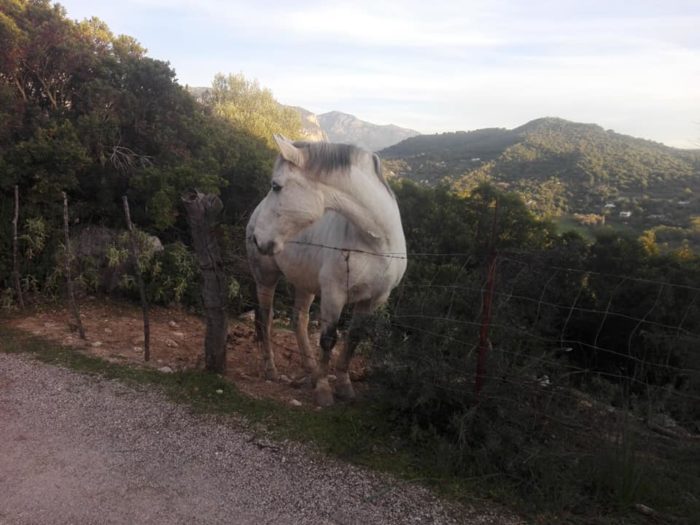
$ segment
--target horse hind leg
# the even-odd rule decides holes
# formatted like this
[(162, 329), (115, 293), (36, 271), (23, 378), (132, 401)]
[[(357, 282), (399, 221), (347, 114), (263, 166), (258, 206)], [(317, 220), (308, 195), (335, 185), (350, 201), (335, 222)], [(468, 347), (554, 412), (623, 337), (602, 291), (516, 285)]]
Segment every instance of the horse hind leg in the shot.
[(317, 374), (318, 363), (315, 353), (312, 349), (308, 336), (309, 312), (310, 307), (314, 299), (314, 295), (306, 292), (296, 291), (294, 309), (294, 322), (298, 348), (300, 350), (302, 362), (305, 372), (313, 379)]
[(355, 350), (361, 341), (366, 337), (367, 329), (367, 324), (370, 312), (370, 301), (364, 301), (356, 304), (354, 308), (352, 320), (344, 347), (338, 359), (336, 366), (336, 372), (337, 380), (335, 386), (335, 393), (339, 399), (348, 401), (355, 399), (355, 393), (350, 379), (348, 370)]
[(314, 379), (315, 387), (314, 395), (316, 403), (320, 406), (324, 407), (331, 406), (334, 402), (333, 395), (328, 378), (328, 367), (332, 350), (338, 340), (337, 326), (344, 303), (345, 297), (339, 293), (327, 292), (325, 290), (321, 297), (321, 336), (320, 340), (321, 352), (321, 359)]
[(276, 380), (278, 376), (275, 364), (271, 340), (271, 329), (273, 314), (273, 302), (276, 284), (269, 286), (258, 284), (257, 289), (258, 304), (255, 313), (255, 324), (256, 332), (264, 365), (264, 370), (265, 378), (271, 380)]

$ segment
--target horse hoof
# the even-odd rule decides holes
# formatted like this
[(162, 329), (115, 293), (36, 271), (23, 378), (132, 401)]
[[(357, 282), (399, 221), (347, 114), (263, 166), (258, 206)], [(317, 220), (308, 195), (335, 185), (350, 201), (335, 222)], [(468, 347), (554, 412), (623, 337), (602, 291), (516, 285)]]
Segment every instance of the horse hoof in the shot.
[(334, 401), (333, 394), (328, 385), (327, 384), (325, 388), (322, 386), (317, 386), (314, 393), (314, 398), (317, 405), (321, 407), (329, 407), (333, 405)]
[(344, 383), (336, 384), (335, 393), (338, 398), (344, 401), (351, 401), (355, 399), (355, 393), (351, 383), (347, 382), (349, 383)]

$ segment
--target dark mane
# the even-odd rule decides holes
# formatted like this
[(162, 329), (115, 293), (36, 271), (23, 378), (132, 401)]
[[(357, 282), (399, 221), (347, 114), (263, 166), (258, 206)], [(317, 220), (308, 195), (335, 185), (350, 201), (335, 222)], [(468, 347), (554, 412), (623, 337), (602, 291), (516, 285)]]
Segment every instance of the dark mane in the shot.
[(306, 159), (306, 168), (311, 172), (320, 175), (338, 170), (349, 170), (352, 165), (357, 159), (363, 155), (372, 155), (374, 171), (376, 175), (392, 196), (394, 195), (382, 173), (380, 160), (378, 156), (353, 145), (334, 143), (297, 141), (293, 143), (296, 147), (305, 149), (307, 154)]

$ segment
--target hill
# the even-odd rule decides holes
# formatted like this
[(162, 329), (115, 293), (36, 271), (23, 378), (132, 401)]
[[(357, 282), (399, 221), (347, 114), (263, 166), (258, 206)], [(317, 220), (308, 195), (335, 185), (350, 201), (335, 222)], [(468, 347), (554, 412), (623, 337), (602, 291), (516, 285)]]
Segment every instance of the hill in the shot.
[(594, 124), (583, 124), (556, 118), (540, 118), (513, 129), (488, 129), (412, 137), (382, 151), (388, 169), (395, 175), (430, 185), (447, 182), (460, 192), (465, 193), (482, 181), (490, 181), (505, 189), (518, 192), (534, 211), (543, 216), (558, 216), (568, 214), (596, 214), (602, 222), (605, 216), (641, 227), (659, 225), (686, 226), (692, 215), (700, 213), (700, 151), (675, 149), (658, 143), (616, 133)]
[[(391, 146), (407, 138), (417, 136), (419, 132), (391, 124), (387, 125), (379, 125), (358, 119), (353, 115), (337, 111), (333, 111), (318, 115), (302, 107), (281, 105), (294, 110), (300, 115), (302, 126), (302, 134), (305, 140), (314, 141), (328, 141), (353, 144), (372, 151), (377, 151)], [(211, 87), (192, 87), (188, 86), (187, 89), (198, 102), (206, 104), (211, 94)]]
[(420, 135), (417, 131), (393, 125), (379, 125), (361, 120), (352, 115), (336, 111), (318, 115), (318, 120), (330, 141), (354, 144), (372, 151), (378, 151), (410, 137)]
[(318, 116), (311, 112), (303, 108), (295, 106), (289, 106), (293, 109), (298, 112), (301, 118), (302, 126), (302, 132), (306, 140), (313, 141), (328, 141), (328, 137), (326, 133), (319, 123)]

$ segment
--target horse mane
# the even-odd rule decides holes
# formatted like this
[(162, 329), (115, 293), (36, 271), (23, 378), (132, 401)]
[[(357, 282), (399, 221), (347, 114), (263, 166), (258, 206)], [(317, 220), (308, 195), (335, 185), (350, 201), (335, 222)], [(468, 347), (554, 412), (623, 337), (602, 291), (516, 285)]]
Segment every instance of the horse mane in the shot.
[(380, 159), (377, 155), (356, 146), (347, 144), (320, 142), (297, 141), (293, 143), (296, 147), (305, 149), (306, 153), (306, 169), (312, 173), (320, 176), (337, 170), (342, 171), (347, 171), (360, 158), (364, 155), (372, 155), (374, 173), (392, 197), (395, 197), (393, 192), (382, 172)]

